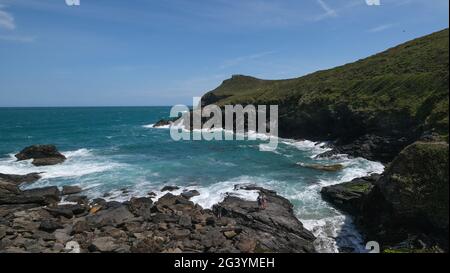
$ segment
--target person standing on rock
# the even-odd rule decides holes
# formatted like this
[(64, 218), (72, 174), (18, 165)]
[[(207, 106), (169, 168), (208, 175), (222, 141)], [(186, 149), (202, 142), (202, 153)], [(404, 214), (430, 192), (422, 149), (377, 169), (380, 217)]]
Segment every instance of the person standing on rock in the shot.
[(267, 199), (265, 195), (265, 193), (264, 195), (263, 193), (259, 195), (257, 200), (258, 202), (259, 208), (263, 210), (267, 208)]

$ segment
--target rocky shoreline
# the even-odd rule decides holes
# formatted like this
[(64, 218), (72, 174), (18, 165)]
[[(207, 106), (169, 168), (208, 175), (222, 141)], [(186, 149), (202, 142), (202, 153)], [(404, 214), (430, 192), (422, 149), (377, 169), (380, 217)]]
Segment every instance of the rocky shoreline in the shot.
[(188, 199), (199, 193), (185, 192), (177, 196), (170, 193), (171, 187), (164, 188), (167, 193), (155, 201), (150, 197), (132, 198), (127, 202), (107, 201), (100, 198), (89, 200), (82, 193), (82, 189), (75, 186), (65, 186), (61, 190), (57, 187), (49, 187), (26, 190), (20, 190), (20, 184), (34, 182), (40, 178), (39, 174), (33, 173), (25, 176), (0, 174), (0, 252), (9, 253), (114, 252), (153, 253), (157, 252), (172, 253), (188, 252), (193, 253), (211, 252), (218, 253), (269, 253), (273, 252), (310, 253), (315, 252), (313, 244), (315, 238), (294, 215), (293, 206), (288, 200), (267, 189), (254, 186), (249, 186), (239, 189), (257, 191), (267, 199), (267, 205), (264, 209), (255, 201), (249, 201), (230, 195), (211, 209), (204, 209)]
[(448, 252), (449, 242), (449, 175), (448, 171), (449, 143), (426, 139), (414, 143), (404, 149), (387, 167), (384, 174), (355, 179), (351, 182), (325, 187), (321, 191), (323, 198), (339, 209), (353, 216), (357, 224), (367, 239), (378, 241), (385, 252)]

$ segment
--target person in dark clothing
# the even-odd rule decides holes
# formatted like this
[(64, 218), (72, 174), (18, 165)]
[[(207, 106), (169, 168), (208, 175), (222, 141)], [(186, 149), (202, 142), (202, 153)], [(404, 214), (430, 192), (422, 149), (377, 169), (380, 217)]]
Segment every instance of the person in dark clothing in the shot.
[(265, 193), (264, 195), (263, 193), (259, 195), (257, 200), (258, 202), (259, 208), (264, 210), (265, 209), (267, 208), (267, 199), (265, 195)]

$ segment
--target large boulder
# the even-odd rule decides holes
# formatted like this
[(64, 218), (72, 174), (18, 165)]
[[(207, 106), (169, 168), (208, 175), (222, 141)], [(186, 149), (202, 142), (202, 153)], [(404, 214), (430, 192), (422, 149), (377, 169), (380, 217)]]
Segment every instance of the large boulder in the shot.
[(56, 165), (62, 163), (66, 160), (66, 157), (60, 153), (54, 145), (34, 145), (25, 148), (19, 153), (15, 155), (18, 161), (33, 159), (32, 164), (36, 166)]

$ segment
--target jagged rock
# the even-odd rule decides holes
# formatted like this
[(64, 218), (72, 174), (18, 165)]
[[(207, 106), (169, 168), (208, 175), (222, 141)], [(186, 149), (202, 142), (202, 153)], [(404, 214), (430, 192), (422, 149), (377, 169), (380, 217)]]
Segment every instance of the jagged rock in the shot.
[(25, 148), (19, 153), (14, 156), (18, 159), (18, 161), (24, 160), (33, 159), (32, 164), (38, 166), (42, 166), (59, 164), (65, 161), (66, 157), (59, 152), (54, 145), (34, 145)]
[(81, 188), (78, 186), (71, 186), (65, 185), (64, 187), (63, 185), (62, 191), (62, 195), (67, 195), (78, 194), (78, 193), (82, 192), (82, 188)]
[(293, 252), (297, 253), (308, 252), (315, 252), (313, 245), (315, 238), (311, 232), (304, 228), (302, 224), (295, 216), (293, 210), (293, 205), (286, 199), (277, 195), (274, 191), (270, 191), (259, 187), (246, 187), (245, 190), (257, 190), (267, 198), (267, 209), (260, 209), (256, 201), (246, 201), (233, 196), (226, 197), (224, 201), (214, 206), (213, 210), (217, 213), (220, 211), (222, 216), (233, 218), (242, 229), (242, 234), (246, 234), (246, 238), (254, 238), (257, 242), (258, 251), (277, 252)]

